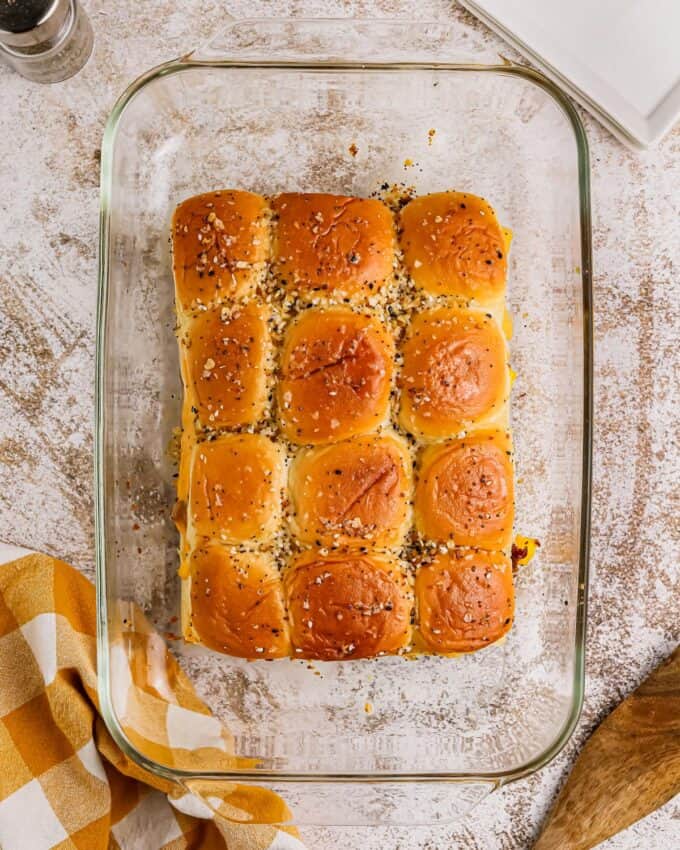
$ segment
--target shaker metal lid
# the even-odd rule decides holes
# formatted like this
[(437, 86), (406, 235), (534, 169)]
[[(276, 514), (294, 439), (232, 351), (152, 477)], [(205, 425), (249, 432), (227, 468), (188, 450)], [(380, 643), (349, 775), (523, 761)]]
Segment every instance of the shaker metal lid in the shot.
[(0, 0), (0, 42), (10, 46), (27, 47), (41, 44), (53, 40), (61, 31), (70, 14), (71, 8), (71, 0)]

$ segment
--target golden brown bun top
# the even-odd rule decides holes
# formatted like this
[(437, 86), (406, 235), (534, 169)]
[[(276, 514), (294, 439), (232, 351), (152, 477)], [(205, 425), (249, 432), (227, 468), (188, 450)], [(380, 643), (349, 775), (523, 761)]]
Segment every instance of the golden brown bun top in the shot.
[(367, 544), (374, 546), (389, 546), (398, 544), (403, 536), (408, 510), (410, 475), (410, 459), (403, 441), (392, 436), (366, 435), (304, 452), (296, 458), (291, 473), (291, 496), (295, 505), (295, 518), (298, 537), (308, 544), (317, 540), (324, 545), (341, 545), (355, 547)]
[(191, 462), (189, 509), (192, 537), (214, 537), (227, 543), (268, 542), (280, 520), (284, 478), (282, 454), (278, 446), (265, 436), (245, 433), (224, 435), (214, 440), (203, 441), (195, 446)]
[(177, 300), (183, 311), (252, 292), (269, 253), (268, 208), (264, 198), (251, 192), (223, 190), (190, 197), (178, 206), (173, 217), (173, 263)]
[(505, 403), (509, 389), (506, 343), (501, 330), (493, 319), (482, 311), (453, 308), (438, 308), (422, 312), (413, 318), (403, 347), (404, 363), (400, 378), (403, 425), (408, 431), (434, 437), (448, 436), (462, 430), (469, 424), (497, 414)]
[(514, 592), (510, 560), (501, 554), (481, 551), (459, 550), (456, 553), (438, 554), (430, 565), (421, 567), (416, 577), (416, 592), (420, 633), (427, 649), (434, 652), (459, 653), (477, 650), (501, 638), (511, 628), (514, 611)]
[(408, 645), (411, 635), (410, 618), (412, 602), (408, 583), (396, 565), (382, 557), (354, 554), (321, 556), (318, 552), (306, 552), (290, 567), (284, 579), (291, 623), (291, 640), (298, 656), (326, 660), (370, 657), (377, 654), (394, 652)]
[(282, 353), (282, 375), (278, 386), (280, 414), (286, 436), (294, 442), (315, 444), (337, 440), (376, 429), (387, 415), (393, 360), (393, 342), (384, 327), (371, 316), (341, 306), (328, 309), (308, 310), (289, 328)]
[(426, 291), (437, 294), (459, 295), (466, 298), (475, 298), (482, 303), (492, 300), (504, 292), (507, 272), (507, 239), (492, 207), (483, 199), (471, 194), (456, 192), (443, 192), (418, 197), (408, 203), (401, 212), (401, 243), (406, 264), (415, 283)]
[(257, 553), (236, 553), (214, 543), (194, 550), (190, 561), (191, 579), (191, 627), (203, 644), (218, 651), (241, 657), (256, 659), (282, 657), (291, 653), (281, 583), (278, 572), (265, 556)]
[(377, 200), (322, 194), (283, 193), (272, 200), (272, 208), (278, 218), (274, 256), (276, 273), (290, 290), (323, 290), (334, 293), (340, 291), (347, 295), (361, 294), (367, 296), (379, 289), (393, 275), (394, 241), (394, 229), (390, 212), (384, 204)]
[(252, 424), (262, 418), (266, 399), (265, 381), (269, 341), (267, 322), (268, 314), (267, 308), (252, 301), (243, 306), (225, 307), (201, 312), (182, 329), (180, 340), (182, 347), (183, 371), (188, 396), (203, 428), (231, 427)]
[(474, 546), (497, 550), (510, 548), (514, 510), (513, 499), (513, 471), (509, 433), (502, 430), (483, 430), (474, 432), (464, 438), (429, 448), (424, 454), (418, 478), (415, 503), (418, 530), (427, 538), (444, 541), (452, 540), (457, 546)]

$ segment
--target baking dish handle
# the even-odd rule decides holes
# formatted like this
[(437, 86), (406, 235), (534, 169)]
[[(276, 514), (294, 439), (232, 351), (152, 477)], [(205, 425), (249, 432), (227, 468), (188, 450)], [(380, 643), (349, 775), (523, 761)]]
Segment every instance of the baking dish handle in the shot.
[(185, 779), (181, 784), (186, 796), (172, 801), (174, 805), (187, 813), (224, 821), (225, 830), (240, 824), (292, 827), (394, 827), (443, 826), (460, 821), (499, 785), (490, 781), (378, 781), (372, 780), (336, 781), (236, 782)]
[(250, 63), (264, 64), (271, 63), (312, 63), (343, 64), (398, 63), (499, 64), (499, 57), (486, 47), (480, 33), (458, 21), (426, 22), (395, 20), (323, 19), (263, 19), (232, 20), (205, 44), (184, 57), (184, 61), (197, 64)]

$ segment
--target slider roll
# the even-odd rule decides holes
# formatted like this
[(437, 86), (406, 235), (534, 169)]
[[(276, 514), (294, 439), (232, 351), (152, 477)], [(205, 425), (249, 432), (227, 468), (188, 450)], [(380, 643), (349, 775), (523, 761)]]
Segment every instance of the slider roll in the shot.
[(366, 298), (382, 289), (393, 278), (395, 249), (394, 225), (390, 211), (381, 201), (324, 194), (283, 193), (271, 200), (275, 219), (274, 272), (279, 281), (288, 291), (306, 295), (317, 293), (337, 298)]
[(419, 621), (416, 647), (422, 650), (444, 654), (468, 653), (483, 648), (499, 640), (510, 630), (514, 614), (514, 595), (511, 561), (503, 554), (483, 551), (460, 550), (436, 555), (430, 564), (419, 569), (415, 582)]
[(264, 281), (270, 249), (269, 227), (270, 211), (265, 198), (249, 192), (222, 190), (198, 195), (186, 200), (177, 207), (172, 221), (173, 249), (173, 267), (177, 310), (184, 314), (252, 294)]
[(394, 359), (393, 342), (385, 327), (369, 313), (354, 311), (346, 307), (335, 307), (327, 309), (311, 309), (303, 312), (288, 330), (281, 357), (281, 376), (278, 386), (278, 407), (282, 430), (287, 439), (296, 444), (321, 444), (376, 430), (387, 418)]
[(186, 639), (206, 646), (217, 651), (244, 658), (280, 658), (290, 654), (288, 626), (281, 582), (278, 571), (267, 555), (253, 552), (241, 553), (214, 543), (199, 546), (192, 553), (189, 564), (190, 574), (187, 593), (183, 596), (183, 622)]
[(270, 357), (270, 342), (267, 324), (269, 313), (267, 306), (250, 301), (244, 305), (216, 308), (200, 313), (179, 328), (180, 355), (186, 402), (196, 415), (198, 429), (236, 428), (255, 424), (264, 417), (267, 398), (267, 375)]
[(334, 444), (300, 452), (293, 462), (289, 482), (293, 508), (293, 531), (298, 540), (308, 544), (318, 541), (325, 546), (343, 546), (353, 548), (371, 546), (379, 548), (398, 546), (403, 542), (410, 518), (409, 501), (411, 485), (411, 462), (405, 441), (391, 434), (359, 436)]
[(244, 433), (223, 435), (214, 440), (200, 442), (194, 446), (191, 458), (187, 533), (194, 543), (213, 539), (232, 544), (262, 545), (270, 542), (281, 521), (281, 510), (285, 480), (283, 456), (281, 449), (268, 438), (261, 435)]
[(466, 300), (473, 299), (482, 306), (490, 306), (504, 297), (507, 272), (507, 257), (510, 235), (499, 223), (494, 210), (484, 199), (468, 193), (454, 192), (441, 192), (414, 198), (404, 208), (400, 215), (401, 244), (407, 269), (416, 286), (429, 294), (455, 296)]
[(476, 430), (461, 439), (438, 444), (427, 448), (422, 455), (415, 495), (416, 527), (423, 537), (460, 546), (509, 551), (511, 545), (514, 513), (514, 493), (510, 435), (506, 430)]
[(291, 638), (295, 656), (320, 660), (339, 660), (365, 658), (405, 650), (411, 639), (412, 592), (405, 576), (395, 560), (384, 556), (353, 554), (326, 554), (313, 550), (298, 557), (285, 573), (284, 584), (289, 613)]
[(403, 366), (398, 381), (401, 397), (400, 421), (405, 430), (426, 440), (446, 438), (475, 426), (506, 422), (510, 386), (506, 342), (500, 327), (490, 315), (478, 310), (441, 307), (424, 311), (413, 318), (403, 348)]

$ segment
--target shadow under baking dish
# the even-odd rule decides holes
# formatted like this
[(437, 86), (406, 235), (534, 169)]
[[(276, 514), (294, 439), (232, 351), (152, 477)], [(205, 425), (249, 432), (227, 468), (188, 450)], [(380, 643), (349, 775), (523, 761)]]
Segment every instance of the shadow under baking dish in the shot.
[[(591, 428), (590, 221), (588, 155), (583, 128), (573, 107), (545, 78), (525, 68), (456, 62), (461, 35), (445, 26), (346, 21), (250, 21), (231, 26), (205, 53), (162, 65), (135, 82), (118, 101), (107, 126), (102, 151), (102, 193), (97, 362), (96, 486), (99, 692), (105, 719), (122, 750), (147, 769), (190, 786), (196, 778), (236, 779), (279, 789), (296, 803), (295, 822), (331, 823), (428, 822), (455, 817), (483, 785), (503, 784), (540, 768), (561, 749), (574, 727), (582, 702), (589, 529)], [(168, 640), (199, 693), (234, 737), (225, 745), (214, 724), (184, 730), (189, 717), (170, 710), (187, 759), (179, 760), (144, 727), (145, 710), (128, 686), (131, 665), (153, 699), (171, 702), (161, 645), (152, 652), (131, 636), (141, 627), (133, 601), (163, 634), (178, 631), (177, 536), (169, 513), (174, 499), (174, 463), (167, 449), (180, 418), (181, 400), (168, 235), (174, 205), (189, 195), (225, 186), (269, 194), (285, 190), (368, 195), (386, 181), (413, 185), (419, 194), (453, 188), (486, 196), (514, 234), (509, 267), (508, 303), (515, 320), (510, 362), (519, 376), (511, 398), (517, 486), (516, 528), (541, 540), (540, 554), (518, 574), (516, 622), (507, 640), (470, 656), (403, 658), (309, 665), (296, 661), (246, 662)], [(352, 795), (333, 793), (334, 782), (370, 782)], [(224, 758), (224, 745), (239, 758)]]

